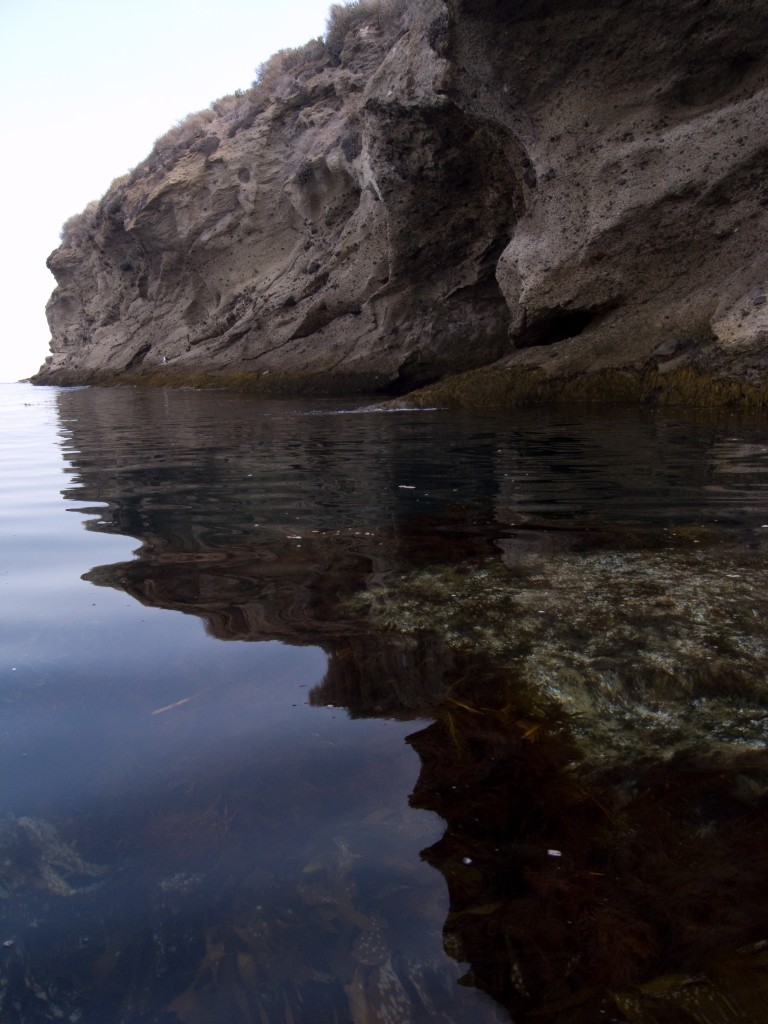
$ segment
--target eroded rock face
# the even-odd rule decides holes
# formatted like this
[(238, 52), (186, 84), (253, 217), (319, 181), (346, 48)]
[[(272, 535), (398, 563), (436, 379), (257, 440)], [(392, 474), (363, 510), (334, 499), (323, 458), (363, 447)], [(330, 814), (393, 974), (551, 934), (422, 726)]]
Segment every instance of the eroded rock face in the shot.
[(765, 46), (768, 10), (760, 0), (745, 0), (735, 17), (727, 0), (688, 0), (671, 8), (660, 0), (519, 1), (411, 0), (399, 15), (353, 23), (338, 54), (317, 42), (304, 48), (293, 66), (198, 118), (178, 144), (162, 146), (80, 219), (48, 261), (59, 283), (48, 305), (53, 354), (36, 378), (38, 383), (72, 383), (145, 370), (343, 375), (366, 389), (398, 393), (462, 370), (497, 362), (567, 375), (610, 367), (673, 369), (691, 363), (716, 373), (760, 377), (768, 354), (768, 273), (762, 240), (766, 223), (768, 145)]
[[(463, 3), (454, 57), (465, 97), (475, 95), (470, 110), (497, 104), (498, 115), (526, 153), (526, 209), (497, 267), (497, 277), (510, 309), (512, 335), (518, 349), (554, 344), (550, 353), (563, 367), (576, 372), (607, 365), (631, 365), (653, 356), (664, 369), (702, 356), (713, 367), (744, 368), (768, 340), (765, 304), (766, 263), (760, 236), (766, 201), (766, 68), (757, 48), (768, 32), (768, 10), (760, 3), (747, 3), (734, 20), (727, 4), (693, 1), (671, 6), (654, 0), (633, 4), (612, 1), (596, 3), (518, 4), (503, 23), (496, 3)], [(540, 362), (541, 353), (530, 352), (515, 359)]]

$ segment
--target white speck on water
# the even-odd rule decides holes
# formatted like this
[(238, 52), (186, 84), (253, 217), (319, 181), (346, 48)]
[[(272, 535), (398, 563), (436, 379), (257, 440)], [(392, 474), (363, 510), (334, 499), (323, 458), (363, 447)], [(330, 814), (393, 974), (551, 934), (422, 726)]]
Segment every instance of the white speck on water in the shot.
[(559, 850), (553, 849), (547, 849), (547, 855), (551, 857), (561, 857), (563, 853)]
[(469, 857), (463, 857), (462, 860), (462, 864), (466, 865), (470, 865), (472, 863), (472, 859)]

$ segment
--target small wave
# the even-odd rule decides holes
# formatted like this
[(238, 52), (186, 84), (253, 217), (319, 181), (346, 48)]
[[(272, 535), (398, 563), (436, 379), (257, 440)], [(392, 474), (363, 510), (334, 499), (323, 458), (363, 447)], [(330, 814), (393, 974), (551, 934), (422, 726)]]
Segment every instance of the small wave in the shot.
[(429, 407), (393, 406), (376, 404), (359, 408), (349, 409), (313, 410), (304, 415), (344, 415), (392, 413), (414, 413), (439, 411), (439, 407)]

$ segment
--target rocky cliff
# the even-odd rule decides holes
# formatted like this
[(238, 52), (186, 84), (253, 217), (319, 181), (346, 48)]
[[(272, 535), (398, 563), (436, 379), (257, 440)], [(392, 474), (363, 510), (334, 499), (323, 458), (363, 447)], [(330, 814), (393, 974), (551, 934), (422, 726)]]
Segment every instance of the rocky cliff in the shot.
[(768, 267), (764, 239), (768, 225), (768, 5), (758, 0), (705, 0), (402, 0), (363, 0), (332, 11), (327, 38), (272, 57), (251, 89), (190, 118), (160, 139), (147, 159), (65, 227), (62, 244), (47, 261), (59, 283), (48, 305), (52, 353), (34, 380), (38, 383), (74, 383), (145, 376), (181, 382), (203, 374), (226, 379), (289, 378), (396, 395), (465, 370), (490, 365), (565, 379), (604, 370), (669, 372), (686, 367), (761, 384), (768, 361)]

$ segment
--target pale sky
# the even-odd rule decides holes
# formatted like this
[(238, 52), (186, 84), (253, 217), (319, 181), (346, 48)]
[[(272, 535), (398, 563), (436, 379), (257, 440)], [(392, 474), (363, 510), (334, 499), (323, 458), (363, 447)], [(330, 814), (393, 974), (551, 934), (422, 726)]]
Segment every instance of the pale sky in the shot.
[(67, 0), (0, 0), (0, 105), (4, 140), (0, 163), (0, 197), (2, 236), (0, 247), (0, 382), (17, 380), (36, 372), (48, 353), (49, 333), (43, 310), (55, 283), (44, 262), (57, 245), (62, 222), (105, 192), (112, 180), (140, 162), (149, 153), (155, 139), (188, 113), (208, 107), (212, 100), (250, 85), (258, 65), (279, 49), (300, 45), (324, 32), (329, 0)]

